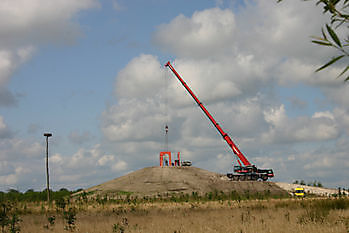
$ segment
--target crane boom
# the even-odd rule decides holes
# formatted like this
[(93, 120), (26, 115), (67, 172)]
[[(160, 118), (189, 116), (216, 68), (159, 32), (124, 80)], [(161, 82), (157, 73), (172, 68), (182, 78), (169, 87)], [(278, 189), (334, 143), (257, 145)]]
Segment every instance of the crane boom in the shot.
[[(232, 150), (234, 154), (238, 157), (239, 166), (234, 166), (234, 171), (236, 174), (231, 173), (227, 173), (228, 178), (232, 180), (256, 180), (261, 179), (265, 181), (269, 178), (275, 177), (272, 169), (259, 169), (254, 165), (251, 164), (234, 143), (230, 137), (220, 126), (209, 112), (186, 83), (181, 77), (171, 64), (169, 60), (164, 66), (169, 68), (174, 74), (184, 87), (187, 90), (194, 100), (209, 119), (227, 143)], [(240, 160), (242, 162), (244, 166), (241, 166)]]
[(212, 123), (218, 131), (229, 146), (238, 157), (245, 166), (250, 166), (251, 164), (238, 148), (234, 143), (228, 134), (224, 132), (222, 128), (220, 126), (205, 107), (186, 83), (177, 72), (171, 64), (169, 60), (165, 65), (165, 67), (169, 67), (173, 73), (174, 73), (177, 78), (189, 93), (202, 110)]

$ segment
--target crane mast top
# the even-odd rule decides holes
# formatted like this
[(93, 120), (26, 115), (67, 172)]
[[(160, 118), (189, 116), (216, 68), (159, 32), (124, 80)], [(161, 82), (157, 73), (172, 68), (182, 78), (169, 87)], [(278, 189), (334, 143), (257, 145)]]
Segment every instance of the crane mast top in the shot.
[(208, 111), (205, 107), (196, 96), (194, 93), (186, 83), (177, 72), (173, 67), (169, 61), (165, 64), (165, 67), (167, 67), (174, 73), (177, 78), (189, 93), (205, 114), (218, 131), (229, 146), (237, 156), (242, 163), (246, 166), (251, 166), (251, 164), (238, 148), (234, 143), (228, 134), (224, 132), (222, 128), (220, 126)]

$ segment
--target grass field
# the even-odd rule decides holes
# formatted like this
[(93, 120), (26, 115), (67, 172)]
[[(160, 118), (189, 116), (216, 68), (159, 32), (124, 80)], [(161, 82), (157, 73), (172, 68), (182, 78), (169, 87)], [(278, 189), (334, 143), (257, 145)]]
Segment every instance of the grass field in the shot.
[(260, 233), (267, 232), (285, 233), (294, 232), (321, 233), (338, 232), (349, 233), (349, 198), (325, 199), (285, 199), (251, 200), (237, 201), (239, 200), (201, 201), (133, 203), (118, 204), (114, 203), (80, 202), (52, 205), (50, 210), (46, 209), (45, 205), (41, 203), (17, 203), (16, 208), (21, 220), (18, 224), (21, 232), (37, 233), (42, 232), (101, 232), (144, 232), (159, 233), (167, 232), (171, 233), (198, 232)]

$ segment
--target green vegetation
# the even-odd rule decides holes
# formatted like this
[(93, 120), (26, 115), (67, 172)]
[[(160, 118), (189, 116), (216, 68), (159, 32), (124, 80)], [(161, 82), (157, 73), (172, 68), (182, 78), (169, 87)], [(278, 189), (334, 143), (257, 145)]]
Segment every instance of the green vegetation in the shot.
[[(30, 189), (23, 193), (18, 191), (14, 189), (11, 189), (6, 192), (0, 192), (0, 202), (6, 201), (17, 202), (37, 202), (46, 201), (47, 199), (47, 193), (46, 188), (44, 191), (38, 192), (31, 189)], [(50, 191), (51, 197), (53, 201), (60, 199), (69, 197), (69, 196), (75, 192), (73, 192), (63, 188), (58, 191)]]
[[(348, 48), (349, 42), (348, 34), (337, 33), (341, 31), (342, 29), (346, 30), (349, 26), (349, 14), (348, 10), (349, 6), (349, 0), (316, 0), (316, 5), (321, 5), (323, 8), (323, 14), (329, 14), (331, 21), (322, 28), (322, 35), (317, 37), (313, 37), (312, 42), (316, 44), (321, 46), (330, 47), (334, 49), (338, 52), (338, 55), (332, 58), (325, 64), (317, 69), (316, 72), (320, 71), (332, 65), (338, 61), (346, 59), (348, 62), (349, 54)], [(338, 76), (339, 77), (346, 74), (345, 81), (349, 81), (349, 76), (347, 73), (349, 69), (349, 65), (347, 65)], [(284, 0), (277, 0), (277, 2), (281, 2)], [(312, 1), (310, 0), (302, 0), (305, 1)], [(337, 35), (341, 34), (341, 36)]]
[(171, 193), (149, 197), (138, 197), (126, 192), (118, 193), (123, 195), (111, 197), (105, 196), (100, 196), (95, 193), (88, 193), (81, 192), (73, 197), (65, 196), (55, 200), (49, 207), (46, 202), (28, 201), (13, 201), (5, 200), (1, 202), (0, 221), (1, 233), (10, 232), (115, 232), (169, 232), (169, 228), (174, 232), (202, 232), (206, 229), (222, 226), (219, 232), (234, 232), (237, 226), (243, 232), (278, 232), (279, 227), (285, 228), (284, 232), (294, 232), (293, 229), (303, 230), (307, 232), (326, 232), (334, 227), (336, 232), (346, 232), (349, 228), (349, 199), (345, 197), (334, 197), (326, 199), (307, 198), (301, 199), (294, 199), (284, 195), (272, 196), (270, 191), (252, 193), (247, 191), (243, 193), (233, 191), (226, 193), (218, 190), (201, 195), (196, 192), (179, 194)]
[(16, 210), (15, 205), (9, 202), (0, 202), (0, 217), (1, 233), (9, 232), (14, 233), (20, 232), (20, 228), (19, 223), (22, 221), (19, 217), (19, 215), (17, 209)]
[(310, 186), (317, 187), (323, 187), (322, 183), (319, 181), (314, 180), (313, 182), (308, 182), (308, 184), (306, 184), (304, 180), (298, 181), (299, 180), (295, 180), (293, 183), (293, 184), (297, 184)]
[(263, 200), (272, 199), (287, 198), (289, 194), (285, 193), (275, 194), (271, 194), (270, 190), (266, 190), (262, 192), (252, 192), (246, 191), (243, 193), (239, 193), (233, 190), (229, 194), (222, 191), (214, 190), (216, 191), (211, 192), (201, 195), (197, 192), (192, 192), (191, 194), (185, 193), (174, 193), (156, 194), (158, 195), (140, 197), (136, 195), (129, 192), (119, 192), (111, 194), (110, 196), (106, 195), (102, 196), (97, 194), (98, 195), (88, 195), (87, 193), (83, 192), (75, 196), (74, 199), (81, 207), (84, 203), (89, 204), (96, 203), (100, 205), (113, 204), (129, 204), (152, 203), (158, 202), (162, 203), (171, 202), (179, 203), (188, 202), (193, 202), (222, 201), (233, 200), (231, 201), (252, 200)]

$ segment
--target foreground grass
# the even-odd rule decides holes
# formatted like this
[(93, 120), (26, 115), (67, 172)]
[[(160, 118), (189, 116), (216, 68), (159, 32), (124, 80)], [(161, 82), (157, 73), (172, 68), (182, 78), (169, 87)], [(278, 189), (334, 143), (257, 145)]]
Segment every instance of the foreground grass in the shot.
[[(42, 204), (28, 203), (18, 203), (17, 208), (22, 220), (19, 224), (21, 231), (34, 233), (47, 232), (101, 232), (144, 232), (159, 233), (167, 232), (171, 233), (219, 232), (239, 233), (288, 232), (326, 233), (333, 232), (349, 233), (349, 198), (338, 198), (336, 199), (280, 199), (258, 200), (247, 200), (241, 201), (237, 200), (170, 202), (126, 203), (119, 204), (113, 203), (107, 203), (101, 204), (96, 202), (80, 203), (82, 202), (68, 203), (64, 206), (53, 206), (47, 211)], [(67, 221), (68, 217), (64, 214), (70, 211), (74, 213), (75, 219), (70, 227)], [(51, 218), (51, 225), (48, 219)]]

